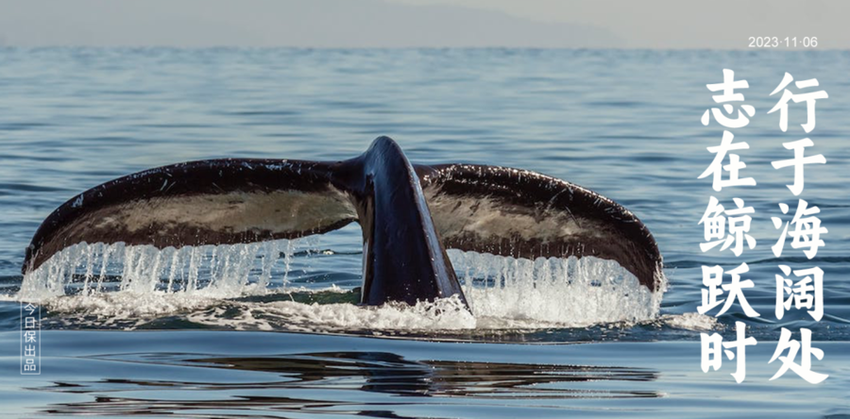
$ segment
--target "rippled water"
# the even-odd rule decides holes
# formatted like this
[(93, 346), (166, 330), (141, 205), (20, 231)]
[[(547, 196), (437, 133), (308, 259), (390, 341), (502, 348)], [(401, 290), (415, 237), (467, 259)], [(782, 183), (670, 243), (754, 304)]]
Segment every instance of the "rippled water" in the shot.
[[(773, 52), (535, 50), (55, 49), (0, 49), (0, 300), (1, 399), (12, 415), (134, 414), (231, 417), (258, 416), (496, 417), (585, 415), (814, 417), (850, 415), (850, 280), (850, 202), (847, 191), (850, 84), (846, 77), (850, 52)], [(141, 249), (115, 251), (110, 263), (123, 265), (101, 273), (99, 264), (87, 275), (84, 261), (104, 249), (90, 248), (67, 254), (67, 272), (46, 272), (30, 293), (46, 303), (42, 376), (19, 377), (18, 338), (22, 253), (41, 221), (56, 207), (80, 191), (129, 172), (181, 161), (231, 156), (334, 160), (358, 155), (377, 135), (391, 135), (417, 163), (466, 162), (519, 167), (552, 175), (588, 187), (627, 206), (651, 229), (663, 254), (670, 287), (661, 301), (641, 300), (617, 270), (598, 261), (572, 269), (555, 260), (546, 265), (453, 252), (452, 259), (466, 280), (474, 315), (452, 309), (452, 305), (366, 309), (354, 306), (360, 281), (360, 233), (357, 225), (320, 237), (268, 246), (204, 249), (208, 264), (195, 275), (158, 267), (186, 255)], [(698, 117), (713, 103), (704, 84), (720, 82), (723, 67), (750, 81), (745, 96), (758, 112), (748, 127), (734, 131), (751, 149), (739, 152), (759, 186), (714, 194), (725, 204), (738, 196), (756, 209), (751, 232), (759, 244), (738, 258), (727, 252), (699, 252), (703, 231), (698, 222), (713, 191), (709, 182), (696, 179), (713, 158), (704, 148), (720, 143), (718, 125), (702, 126)], [(820, 219), (829, 230), (814, 262), (789, 247), (778, 260), (769, 249), (778, 236), (770, 220), (781, 202), (793, 203), (791, 170), (774, 170), (769, 162), (790, 157), (781, 143), (802, 138), (803, 110), (792, 104), (789, 133), (780, 132), (770, 95), (787, 70), (800, 80), (816, 76), (831, 98), (817, 102), (817, 128), (809, 135), (829, 164), (807, 167), (804, 198), (821, 209)], [(693, 314), (700, 302), (701, 266), (719, 264), (728, 269), (746, 261), (756, 287), (745, 294), (761, 318), (747, 318), (738, 305), (716, 320)], [(780, 264), (824, 269), (825, 315), (819, 323), (796, 309), (775, 320), (775, 275)], [(826, 357), (812, 368), (831, 377), (814, 387), (788, 371), (782, 379), (768, 381), (779, 366), (769, 363), (781, 328), (809, 328)], [(720, 371), (703, 375), (699, 363), (699, 330), (713, 329), (731, 339), (735, 320), (744, 321), (759, 344), (748, 349), (747, 381), (738, 386), (730, 376), (735, 362), (727, 360)], [(541, 273), (562, 269), (576, 274), (570, 286), (540, 281)]]

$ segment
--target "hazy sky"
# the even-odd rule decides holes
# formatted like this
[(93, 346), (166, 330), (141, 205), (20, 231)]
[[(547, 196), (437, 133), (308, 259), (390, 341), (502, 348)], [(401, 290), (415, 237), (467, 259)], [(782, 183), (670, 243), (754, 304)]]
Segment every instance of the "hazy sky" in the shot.
[(819, 48), (850, 48), (850, 32), (845, 21), (850, 14), (850, 1), (732, 0), (691, 1), (681, 0), (461, 0), (186, 0), (155, 0), (133, 1), (99, 0), (0, 0), (0, 44), (22, 46), (64, 45), (185, 46), (405, 47), (410, 46), (445, 47), (480, 46), (670, 48), (747, 48), (749, 36), (818, 37)]

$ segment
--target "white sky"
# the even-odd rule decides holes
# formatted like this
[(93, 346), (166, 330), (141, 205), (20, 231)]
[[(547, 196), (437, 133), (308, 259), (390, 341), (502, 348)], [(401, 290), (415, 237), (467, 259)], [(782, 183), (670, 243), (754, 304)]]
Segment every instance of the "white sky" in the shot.
[(677, 0), (424, 0), (159, 0), (129, 1), (99, 0), (0, 0), (0, 44), (27, 46), (60, 45), (272, 46), (327, 47), (395, 47), (418, 46), (441, 47), (481, 46), (673, 48), (745, 49), (750, 36), (817, 37), (819, 48), (850, 49), (850, 32), (845, 21), (850, 15), (850, 0), (719, 0), (699, 1)]

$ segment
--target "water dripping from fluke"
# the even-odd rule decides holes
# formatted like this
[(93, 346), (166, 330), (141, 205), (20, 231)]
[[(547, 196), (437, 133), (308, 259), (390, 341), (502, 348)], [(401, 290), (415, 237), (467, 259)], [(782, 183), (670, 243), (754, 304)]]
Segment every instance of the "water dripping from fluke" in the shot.
[[(67, 248), (24, 278), (18, 298), (22, 301), (42, 301), (62, 328), (112, 327), (131, 329), (137, 328), (204, 327), (244, 330), (305, 331), (309, 332), (505, 330), (583, 327), (608, 323), (632, 323), (656, 319), (660, 310), (661, 292), (651, 292), (615, 262), (591, 257), (521, 259), (453, 250), (448, 252), (473, 313), (451, 299), (419, 303), (415, 306), (391, 303), (375, 307), (358, 306), (359, 289), (320, 280), (310, 283), (292, 278), (292, 274), (303, 275), (310, 258), (319, 252), (317, 237), (246, 244), (157, 249), (152, 246), (132, 246), (83, 243)], [(352, 256), (324, 251), (323, 258)]]

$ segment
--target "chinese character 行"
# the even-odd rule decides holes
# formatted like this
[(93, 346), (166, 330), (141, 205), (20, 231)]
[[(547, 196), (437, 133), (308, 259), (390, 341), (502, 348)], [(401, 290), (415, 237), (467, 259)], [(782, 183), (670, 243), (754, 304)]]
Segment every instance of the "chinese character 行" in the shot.
[[(795, 104), (804, 101), (807, 103), (807, 122), (801, 125), (807, 134), (815, 128), (816, 121), (815, 114), (815, 100), (828, 98), (828, 94), (823, 90), (799, 94), (794, 94), (785, 88), (794, 80), (792, 75), (786, 72), (780, 84), (769, 96), (772, 96), (782, 90), (784, 90), (779, 102), (766, 114), (770, 114), (778, 110), (780, 111), (780, 128), (783, 132), (787, 132), (788, 120), (788, 101), (793, 100)], [(802, 89), (819, 86), (818, 79), (814, 78), (808, 80), (798, 81), (794, 83), (798, 89)]]

